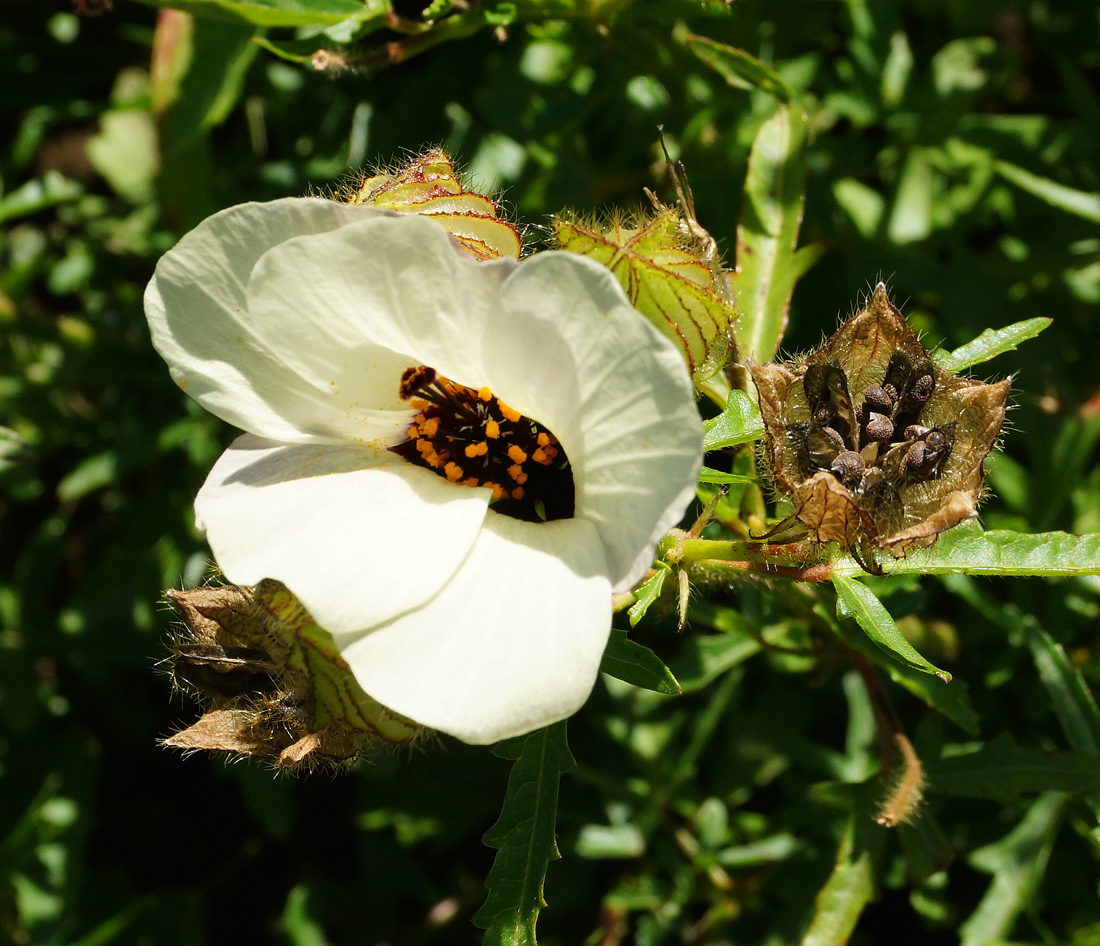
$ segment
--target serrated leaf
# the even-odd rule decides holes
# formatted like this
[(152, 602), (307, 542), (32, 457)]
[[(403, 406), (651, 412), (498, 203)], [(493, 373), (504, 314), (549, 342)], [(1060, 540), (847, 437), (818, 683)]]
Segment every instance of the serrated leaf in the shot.
[(381, 26), (391, 6), (384, 0), (295, 0), (170, 0), (169, 4), (156, 0), (139, 0), (151, 6), (170, 6), (198, 17), (247, 23), (263, 27), (289, 27), (319, 25), (332, 25), (349, 20), (365, 21), (376, 20)]
[(1018, 916), (1025, 911), (1043, 878), (1052, 847), (1057, 836), (1067, 796), (1050, 791), (1036, 799), (1019, 825), (997, 843), (975, 850), (968, 859), (975, 868), (994, 875), (994, 879), (976, 910), (961, 927), (961, 946), (986, 946), (1009, 935)]
[(671, 695), (679, 695), (682, 691), (674, 675), (652, 650), (629, 639), (625, 631), (613, 628), (600, 665), (600, 671), (635, 686)]
[(804, 203), (805, 167), (803, 149), (808, 119), (801, 106), (780, 106), (772, 117), (760, 127), (752, 146), (744, 190), (743, 209), (737, 232), (736, 270), (729, 276), (741, 316), (734, 326), (740, 354), (762, 363), (773, 359), (785, 330), (790, 299), (796, 281), (821, 253), (815, 250), (799, 255), (796, 250)]
[(1001, 176), (1049, 205), (1095, 223), (1100, 223), (1100, 194), (1086, 192), (1074, 189), (1030, 172), (1018, 166), (999, 160), (994, 162), (994, 168)]
[(677, 36), (698, 59), (716, 71), (732, 87), (744, 89), (758, 89), (773, 94), (782, 104), (789, 104), (792, 92), (777, 72), (762, 61), (741, 49), (729, 46), (706, 37), (688, 33)]
[(952, 675), (936, 667), (919, 654), (901, 633), (893, 619), (871, 589), (858, 580), (835, 574), (831, 577), (838, 596), (838, 616), (846, 616), (841, 613), (841, 604), (853, 616), (874, 643), (903, 664), (914, 669), (939, 676), (946, 682), (950, 681)]
[[(980, 575), (1063, 576), (1100, 574), (1100, 534), (1072, 535), (1061, 532), (1029, 534), (1000, 530), (984, 532), (976, 522), (961, 525), (943, 534), (932, 548), (913, 551), (905, 557), (885, 566), (887, 574), (946, 574), (959, 573)], [(853, 560), (842, 560), (834, 563), (833, 574), (858, 574), (861, 570)]]
[(864, 908), (874, 894), (871, 853), (866, 850), (854, 850), (854, 816), (849, 822), (840, 846), (834, 868), (828, 880), (815, 897), (813, 917), (809, 929), (801, 941), (801, 946), (845, 946)]
[(632, 627), (637, 625), (648, 609), (659, 597), (664, 581), (670, 570), (669, 566), (662, 562), (656, 562), (654, 574), (641, 583), (634, 591), (635, 601), (628, 611), (629, 620)]
[(933, 353), (933, 359), (946, 371), (957, 372), (989, 360), (1003, 353), (1014, 350), (1019, 343), (1035, 337), (1052, 323), (1052, 318), (1038, 317), (1018, 322), (1001, 329), (987, 329), (972, 341), (951, 352), (941, 350)]
[(559, 856), (555, 834), (557, 804), (560, 775), (576, 766), (566, 740), (566, 723), (562, 721), (528, 735), (503, 741), (494, 748), (494, 755), (514, 761), (500, 818), (482, 839), (485, 844), (498, 850), (486, 882), (489, 892), (486, 900), (472, 921), (485, 931), (483, 946), (537, 946), (535, 929), (538, 913), (546, 904), (543, 895), (543, 884), (548, 863)]
[(716, 417), (704, 421), (704, 449), (710, 451), (738, 445), (762, 439), (765, 433), (763, 420), (757, 405), (746, 393), (740, 390), (733, 390), (730, 394), (724, 411)]
[(926, 764), (929, 790), (949, 795), (993, 800), (1003, 804), (1017, 803), (1019, 794), (1052, 791), (1089, 794), (1100, 791), (1100, 757), (1085, 752), (1053, 752), (1017, 746), (1010, 735), (1004, 733), (975, 752), (960, 756), (955, 756)]

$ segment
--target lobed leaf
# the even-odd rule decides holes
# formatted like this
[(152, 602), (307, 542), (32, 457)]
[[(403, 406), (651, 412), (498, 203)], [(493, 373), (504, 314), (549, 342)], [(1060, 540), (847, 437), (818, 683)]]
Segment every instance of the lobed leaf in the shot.
[[(946, 682), (950, 681), (952, 675), (936, 667), (919, 654), (898, 630), (896, 623), (871, 589), (859, 581), (834, 573), (832, 580), (838, 596), (838, 617), (853, 616), (873, 642), (904, 665), (920, 671), (937, 675)], [(842, 605), (848, 614), (840, 613)]]
[(951, 352), (939, 351), (933, 353), (933, 359), (946, 371), (957, 372), (986, 361), (1006, 352), (1015, 350), (1019, 343), (1035, 337), (1052, 323), (1052, 318), (1038, 317), (1018, 322), (1001, 329), (987, 329), (972, 341)]
[(656, 562), (654, 573), (642, 582), (634, 591), (635, 601), (629, 609), (628, 613), (631, 626), (636, 626), (648, 609), (659, 597), (664, 581), (670, 570), (669, 566), (662, 562)]
[(483, 838), (485, 844), (498, 850), (486, 882), (489, 891), (486, 901), (474, 917), (474, 923), (485, 930), (483, 946), (536, 946), (535, 928), (538, 914), (546, 904), (543, 895), (543, 884), (548, 863), (560, 856), (555, 837), (556, 817), (560, 775), (576, 766), (566, 740), (566, 723), (562, 721), (527, 735), (503, 741), (494, 748), (494, 755), (514, 761), (500, 818)]
[(607, 647), (601, 661), (600, 671), (635, 686), (670, 695), (679, 695), (682, 691), (674, 675), (652, 650), (629, 639), (626, 631), (612, 627)]

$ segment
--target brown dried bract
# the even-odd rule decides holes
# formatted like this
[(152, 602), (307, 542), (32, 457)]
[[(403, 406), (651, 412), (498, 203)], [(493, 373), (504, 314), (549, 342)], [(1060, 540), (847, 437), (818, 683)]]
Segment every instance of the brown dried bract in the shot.
[[(282, 772), (349, 763), (382, 744), (403, 744), (414, 740), (425, 730), (383, 707), (363, 692), (327, 636), (283, 585), (266, 580), (253, 589), (232, 585), (166, 593), (184, 622), (184, 632), (174, 644), (171, 661), (173, 682), (205, 703), (207, 712), (195, 723), (163, 740), (164, 745), (191, 751), (203, 750), (268, 759)], [(325, 705), (318, 693), (329, 694), (332, 705)]]
[(885, 285), (879, 282), (864, 309), (848, 320), (826, 344), (798, 362), (750, 366), (768, 436), (761, 461), (777, 492), (794, 504), (795, 516), (815, 543), (837, 542), (875, 570), (874, 552), (883, 548), (896, 557), (933, 544), (940, 533), (975, 515), (983, 480), (983, 462), (998, 437), (1005, 414), (1009, 380), (991, 384), (951, 375), (935, 364), (897, 308), (889, 300)]

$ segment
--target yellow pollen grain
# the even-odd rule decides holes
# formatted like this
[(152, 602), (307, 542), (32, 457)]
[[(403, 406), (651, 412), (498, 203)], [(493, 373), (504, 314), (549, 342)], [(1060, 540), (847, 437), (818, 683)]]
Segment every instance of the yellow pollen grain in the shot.
[(480, 400), (484, 402), (489, 402), (492, 398), (492, 394), (490, 388), (487, 386), (483, 386), (477, 391), (477, 395)]
[(411, 439), (415, 439), (419, 438), (420, 434), (418, 427), (414, 424), (408, 428), (407, 432), (407, 436)]
[(473, 458), (486, 455), (488, 451), (488, 444), (484, 441), (467, 445), (464, 451), (467, 458)]
[(477, 487), (480, 485), (480, 481), (475, 477), (469, 477), (466, 479), (461, 481), (461, 485), (471, 487)]
[(490, 439), (495, 439), (499, 437), (500, 433), (500, 428), (498, 422), (494, 420), (487, 421), (485, 428), (485, 436)]
[(523, 499), (524, 493), (524, 489), (521, 487), (517, 487), (512, 490), (511, 497), (516, 500), (520, 500)]
[(457, 464), (453, 462), (448, 462), (444, 468), (444, 472), (447, 479), (452, 482), (458, 482), (464, 475), (462, 468)]
[(439, 417), (432, 417), (425, 420), (419, 425), (421, 433), (426, 437), (431, 438), (435, 436), (438, 430), (439, 422)]
[(506, 493), (502, 486), (499, 484), (487, 481), (481, 485), (492, 490), (492, 497), (494, 500), (498, 500), (504, 497)]
[(508, 449), (507, 453), (508, 457), (518, 464), (524, 463), (528, 458), (526, 453), (517, 445), (513, 444)]
[(507, 470), (508, 475), (519, 484), (525, 483), (528, 478), (528, 476), (519, 464), (511, 465)]
[(497, 401), (502, 414), (505, 419), (513, 423), (518, 422), (521, 416), (519, 412), (500, 401)]
[(532, 454), (532, 461), (541, 465), (548, 465), (550, 461), (544, 448), (540, 447)]
[(539, 432), (537, 437), (537, 441), (539, 445), (544, 447), (550, 445), (551, 441), (551, 438), (549, 434), (545, 432)]

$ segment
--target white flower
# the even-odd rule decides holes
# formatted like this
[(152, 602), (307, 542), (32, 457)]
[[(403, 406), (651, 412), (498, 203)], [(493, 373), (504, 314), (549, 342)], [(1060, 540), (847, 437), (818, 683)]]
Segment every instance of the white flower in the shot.
[[(414, 721), (474, 743), (487, 743), (562, 719), (580, 707), (592, 688), (609, 632), (612, 592), (630, 588), (646, 571), (656, 540), (678, 521), (692, 497), (702, 453), (701, 427), (683, 357), (627, 301), (611, 273), (574, 253), (546, 252), (525, 261), (476, 262), (461, 252), (437, 222), (305, 197), (233, 207), (203, 222), (160, 261), (144, 299), (154, 342), (180, 387), (217, 416), (246, 431), (219, 459), (196, 499), (196, 515), (227, 578), (245, 586), (269, 577), (284, 582), (329, 632), (367, 694)], [(490, 490), (457, 484), (388, 450), (404, 440), (416, 412), (399, 393), (403, 371), (422, 364), (475, 391), (483, 389), (555, 434), (571, 465), (575, 492), (574, 516), (545, 522), (522, 521), (493, 511)]]

